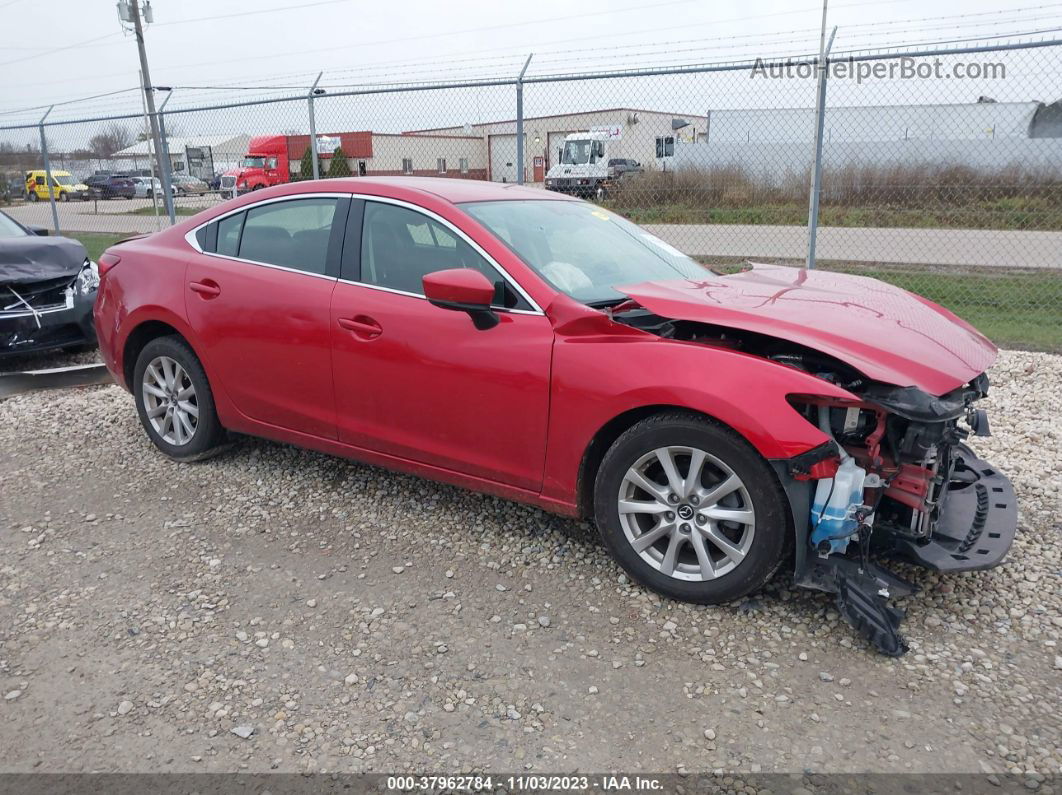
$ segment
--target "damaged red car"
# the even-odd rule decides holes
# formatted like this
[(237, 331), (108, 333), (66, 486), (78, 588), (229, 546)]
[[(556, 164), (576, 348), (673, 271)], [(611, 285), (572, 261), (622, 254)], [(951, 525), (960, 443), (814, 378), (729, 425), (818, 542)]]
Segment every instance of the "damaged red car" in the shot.
[(182, 462), (201, 459), (219, 449), (231, 433), (265, 437), (482, 491), (595, 522), (608, 549), (633, 579), (669, 597), (708, 605), (733, 600), (759, 588), (784, 565), (792, 565), (796, 583), (835, 594), (839, 611), (881, 651), (895, 656), (906, 650), (893, 600), (915, 590), (882, 565), (890, 556), (944, 572), (986, 568), (1000, 564), (1016, 535), (1016, 499), (1007, 478), (971, 451), (967, 438), (988, 433), (987, 417), (975, 405), (986, 393), (995, 347), (967, 323), (923, 298), (870, 278), (761, 265), (733, 275), (717, 275), (643, 229), (593, 204), (540, 190), (475, 181), (422, 178), (358, 179), (300, 182), (248, 194), (151, 236), (120, 243), (100, 257), (95, 321), (104, 358), (115, 379), (132, 393), (144, 430), (161, 452)]

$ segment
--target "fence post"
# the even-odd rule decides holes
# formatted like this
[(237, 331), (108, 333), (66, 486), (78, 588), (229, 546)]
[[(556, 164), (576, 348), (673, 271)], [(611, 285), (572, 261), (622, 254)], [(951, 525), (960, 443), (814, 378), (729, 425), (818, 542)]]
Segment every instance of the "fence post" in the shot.
[(310, 130), (310, 144), (312, 156), (312, 172), (314, 181), (319, 179), (318, 147), (317, 142), (314, 109), (314, 97), (319, 91), (317, 87), (323, 74), (323, 70), (318, 75), (308, 93), (309, 128)]
[(163, 174), (162, 180), (165, 206), (171, 225), (175, 224), (175, 203), (172, 186), (171, 169), (172, 164), (164, 120), (164, 108), (174, 93), (172, 87), (158, 110), (158, 121), (162, 151), (161, 163)]
[(524, 185), (524, 131), (523, 108), (523, 78), (534, 53), (528, 56), (518, 76), (516, 84), (516, 135), (517, 185)]
[(50, 113), (54, 106), (51, 106), (41, 119), (39, 123), (39, 129), (41, 148), (45, 173), (46, 186), (50, 202), (54, 228), (56, 235), (60, 234), (60, 226), (53, 187), (53, 181), (45, 132), (44, 122)]
[[(835, 25), (828, 42), (821, 45), (818, 63), (818, 77), (815, 122), (815, 149), (812, 179), (809, 198), (808, 239), (807, 259), (805, 264), (807, 269), (813, 269), (815, 266), (822, 164), (822, 149), (824, 130), (825, 103), (828, 71), (828, 58), (837, 29)], [(824, 3), (823, 22), (823, 35), (825, 32), (825, 5)]]

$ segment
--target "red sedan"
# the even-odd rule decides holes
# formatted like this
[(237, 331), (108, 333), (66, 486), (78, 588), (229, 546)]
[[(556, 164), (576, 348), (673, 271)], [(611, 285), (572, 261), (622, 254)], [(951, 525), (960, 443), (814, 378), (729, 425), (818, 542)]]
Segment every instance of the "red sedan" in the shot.
[(704, 604), (731, 600), (761, 587), (791, 555), (797, 583), (836, 594), (838, 609), (884, 653), (901, 654), (906, 647), (897, 629), (902, 614), (887, 602), (913, 590), (875, 561), (890, 555), (943, 571), (993, 567), (1005, 557), (1016, 531), (1016, 506), (1010, 482), (966, 447), (966, 436), (987, 433), (987, 418), (973, 404), (986, 393), (995, 347), (963, 321), (924, 299), (872, 279), (765, 265), (721, 277), (640, 228), (590, 203), (535, 189), (467, 180), (362, 178), (295, 183), (259, 191), (218, 206), (163, 232), (121, 243), (102, 255), (95, 320), (105, 361), (117, 381), (131, 391), (148, 438), (166, 455), (185, 462), (208, 457), (232, 432), (261, 436), (420, 475), (595, 521), (609, 550), (634, 579), (669, 596)]

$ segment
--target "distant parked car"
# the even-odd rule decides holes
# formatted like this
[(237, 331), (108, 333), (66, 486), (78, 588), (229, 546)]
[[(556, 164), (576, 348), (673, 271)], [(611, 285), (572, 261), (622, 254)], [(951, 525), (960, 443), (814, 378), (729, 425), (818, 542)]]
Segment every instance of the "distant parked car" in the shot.
[[(135, 191), (136, 198), (149, 198), (156, 197), (161, 198), (163, 193), (162, 189), (161, 182), (158, 178), (136, 176), (131, 178)], [(177, 196), (177, 187), (171, 184), (171, 191), (172, 195)]]
[(9, 202), (25, 197), (24, 185), (22, 179), (18, 177), (9, 177), (11, 178), (0, 179), (0, 197), (5, 201)]
[(608, 161), (607, 168), (608, 178), (615, 180), (619, 180), (634, 174), (640, 173), (644, 170), (639, 161), (631, 159), (615, 158)]
[(128, 177), (117, 175), (92, 175), (85, 180), (91, 195), (95, 198), (109, 199), (114, 198), (132, 199), (135, 195), (136, 189), (132, 179)]
[(0, 358), (9, 354), (97, 344), (92, 311), (99, 283), (98, 266), (88, 259), (84, 246), (78, 241), (63, 237), (48, 237), (47, 229), (26, 227), (0, 211)]
[[(89, 191), (86, 185), (77, 181), (69, 172), (61, 170), (51, 170), (52, 183), (51, 192), (55, 199), (61, 201), (67, 201), (71, 199), (85, 200), (89, 198)], [(47, 172), (43, 169), (27, 171), (25, 175), (25, 188), (27, 200), (34, 202), (41, 200), (49, 201), (49, 190), (47, 186)]]
[(209, 190), (207, 183), (197, 178), (190, 175), (173, 175), (171, 178), (171, 184), (176, 190), (176, 195), (201, 195)]

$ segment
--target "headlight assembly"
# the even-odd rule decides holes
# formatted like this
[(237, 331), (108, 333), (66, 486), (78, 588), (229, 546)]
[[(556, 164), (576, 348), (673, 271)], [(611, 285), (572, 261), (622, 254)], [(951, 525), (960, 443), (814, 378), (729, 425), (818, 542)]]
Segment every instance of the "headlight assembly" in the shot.
[(86, 295), (96, 290), (100, 283), (99, 271), (97, 263), (86, 259), (85, 263), (78, 275), (76, 279), (76, 290), (81, 295)]

